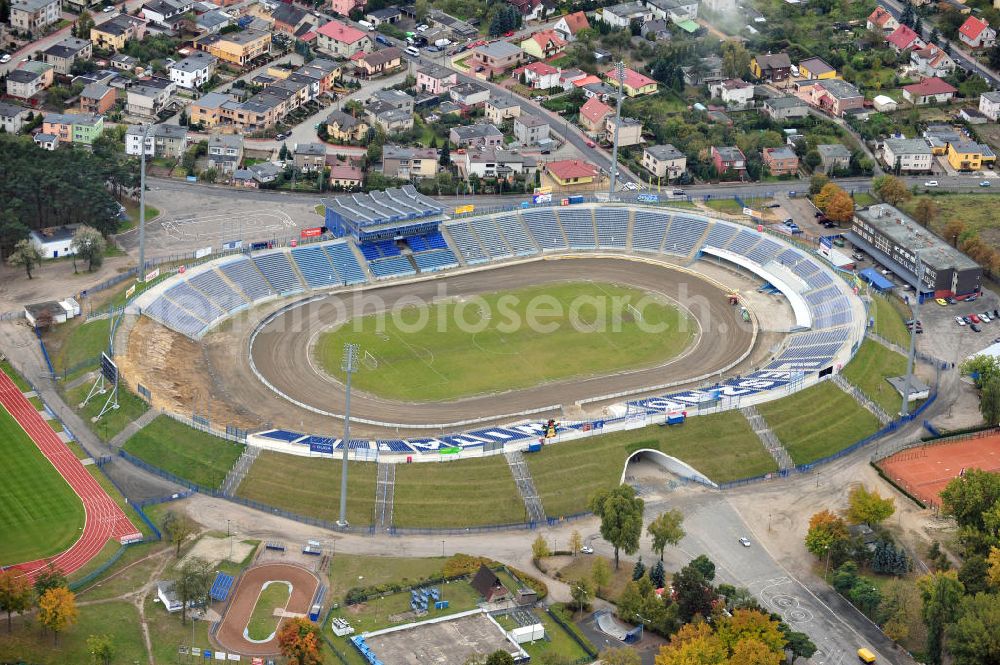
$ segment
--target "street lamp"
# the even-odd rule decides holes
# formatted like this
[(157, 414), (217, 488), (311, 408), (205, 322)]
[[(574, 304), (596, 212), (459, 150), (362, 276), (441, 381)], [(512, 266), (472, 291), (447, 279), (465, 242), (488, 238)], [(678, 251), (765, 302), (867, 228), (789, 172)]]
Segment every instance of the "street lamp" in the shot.
[(900, 415), (906, 417), (909, 412), (909, 404), (912, 376), (915, 354), (915, 341), (919, 319), (919, 311), (923, 274), (923, 265), (920, 256), (920, 249), (914, 250), (916, 280), (915, 299), (913, 307), (913, 317), (914, 325), (910, 327), (910, 340), (907, 358), (907, 369), (904, 379), (902, 405)]
[(140, 146), (140, 186), (139, 209), (139, 265), (137, 281), (145, 282), (145, 202), (146, 160), (147, 142), (152, 125), (144, 125), (143, 128)]

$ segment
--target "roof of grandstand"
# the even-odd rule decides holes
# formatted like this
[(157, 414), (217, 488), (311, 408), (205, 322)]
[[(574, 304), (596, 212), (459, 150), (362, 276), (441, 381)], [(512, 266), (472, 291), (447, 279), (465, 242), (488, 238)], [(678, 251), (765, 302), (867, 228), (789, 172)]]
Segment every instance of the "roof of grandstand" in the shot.
[(327, 209), (337, 214), (343, 219), (363, 228), (378, 226), (397, 222), (403, 220), (441, 215), (444, 210), (439, 204), (418, 192), (412, 185), (406, 185), (401, 188), (391, 188), (381, 192), (360, 193), (335, 197), (324, 201)]

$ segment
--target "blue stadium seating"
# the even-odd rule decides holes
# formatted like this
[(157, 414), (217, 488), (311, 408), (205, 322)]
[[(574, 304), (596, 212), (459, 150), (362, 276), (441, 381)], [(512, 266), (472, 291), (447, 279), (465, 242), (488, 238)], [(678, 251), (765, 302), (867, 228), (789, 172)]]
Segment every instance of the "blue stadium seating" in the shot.
[[(474, 219), (469, 222), (470, 228), (479, 238), (484, 249), (494, 259), (499, 259), (509, 257), (513, 255), (511, 248), (516, 246), (512, 243), (508, 246), (500, 232), (497, 222), (492, 219), (486, 218), (484, 219)], [(528, 245), (529, 249), (528, 253), (534, 253), (534, 248), (525, 231), (519, 238)]]
[(761, 235), (756, 232), (748, 230), (741, 230), (726, 248), (734, 253), (746, 256), (751, 249), (761, 240)]
[(336, 242), (323, 246), (329, 256), (331, 261), (341, 277), (348, 285), (366, 282), (367, 278), (355, 255), (347, 244), (343, 242)]
[(366, 260), (371, 261), (382, 257), (382, 255), (378, 248), (375, 244), (365, 243), (359, 243), (358, 247)]
[(779, 359), (801, 358), (824, 357), (832, 358), (840, 348), (841, 344), (827, 344), (825, 345), (818, 345), (803, 347), (790, 347), (780, 354)]
[(595, 229), (591, 209), (559, 209), (558, 216), (569, 242), (569, 247), (576, 249), (596, 249)]
[(304, 434), (286, 430), (273, 430), (261, 433), (258, 435), (280, 441), (291, 442), (306, 436)]
[(448, 249), (447, 243), (443, 235), (438, 231), (434, 231), (424, 235), (429, 249)]
[(748, 258), (762, 266), (772, 259), (778, 253), (781, 248), (779, 244), (769, 239), (765, 238), (747, 254)]
[(466, 264), (473, 265), (484, 263), (488, 261), (489, 257), (480, 245), (479, 241), (472, 231), (467, 222), (463, 221), (456, 223), (452, 223), (447, 226), (449, 232), (454, 241), (457, 248)]
[(708, 221), (704, 219), (675, 215), (669, 229), (663, 249), (664, 253), (676, 254), (685, 257), (693, 251), (708, 225)]
[(794, 335), (791, 340), (790, 346), (793, 347), (833, 343), (841, 343), (847, 340), (849, 330), (846, 328), (841, 328), (828, 331), (816, 332)]
[(270, 287), (252, 261), (246, 258), (241, 258), (236, 261), (223, 265), (220, 270), (238, 287), (242, 290), (252, 302), (275, 293)]
[[(516, 256), (522, 256), (534, 254), (539, 251), (532, 239), (531, 235), (527, 230), (516, 214), (508, 214), (495, 217), (496, 225)], [(479, 226), (473, 221), (473, 226), (479, 233)], [(492, 249), (489, 245), (487, 249), (492, 253)]]
[(663, 242), (663, 238), (670, 219), (669, 214), (644, 210), (637, 210), (635, 214), (635, 221), (633, 233), (633, 250), (641, 251), (658, 252)]
[(211, 599), (220, 602), (224, 602), (227, 598), (234, 581), (234, 576), (218, 571), (210, 590), (210, 595)]
[(454, 267), (459, 264), (453, 252), (449, 249), (422, 252), (414, 254), (413, 257), (418, 267), (421, 272), (430, 272)]
[(312, 246), (293, 248), (291, 252), (293, 258), (303, 276), (306, 280), (310, 288), (318, 288), (335, 284), (339, 284), (341, 280), (326, 253), (321, 246), (312, 245)]
[(166, 298), (162, 296), (155, 300), (145, 309), (144, 313), (174, 330), (190, 337), (198, 337), (207, 327), (206, 322), (199, 320), (181, 307), (173, 303)]
[(544, 249), (564, 249), (568, 247), (566, 238), (551, 208), (542, 208), (544, 209), (528, 210), (522, 212), (522, 218), (537, 242)]
[(295, 293), (303, 290), (303, 286), (294, 272), (285, 252), (274, 252), (252, 258), (254, 262), (275, 290), (283, 294)]
[(427, 242), (422, 235), (416, 235), (405, 238), (407, 244), (413, 252), (419, 252), (429, 249)]
[(628, 240), (628, 228), (629, 214), (628, 210), (616, 208), (595, 208), (595, 219), (597, 230), (597, 238), (599, 247), (618, 248), (625, 248)]
[(249, 304), (248, 299), (234, 290), (222, 277), (219, 273), (212, 269), (199, 274), (188, 281), (191, 285), (205, 294), (227, 312), (231, 312)]
[(400, 251), (394, 240), (382, 240), (375, 243), (381, 254), (385, 257), (397, 256), (400, 255)]
[(185, 281), (177, 284), (166, 291), (164, 295), (172, 302), (182, 307), (197, 318), (206, 323), (210, 323), (225, 314), (225, 310), (210, 300), (202, 293), (191, 286)]
[(730, 241), (737, 232), (736, 228), (727, 224), (714, 224), (707, 237), (704, 244), (705, 247), (725, 248), (726, 244)]
[(369, 266), (373, 274), (377, 278), (384, 278), (417, 274), (407, 257), (397, 256), (369, 261)]
[(385, 450), (393, 452), (403, 452), (410, 453), (415, 452), (415, 449), (402, 440), (376, 440), (376, 446), (381, 450)]

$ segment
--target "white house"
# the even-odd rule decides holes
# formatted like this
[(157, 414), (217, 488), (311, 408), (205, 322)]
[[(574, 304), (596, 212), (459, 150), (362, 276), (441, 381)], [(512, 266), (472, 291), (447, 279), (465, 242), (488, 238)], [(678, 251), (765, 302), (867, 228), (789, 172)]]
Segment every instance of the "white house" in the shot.
[(898, 104), (895, 100), (888, 96), (884, 95), (879, 95), (873, 98), (873, 106), (876, 111), (883, 112), (893, 112), (897, 110)]
[(609, 25), (620, 28), (628, 28), (633, 20), (642, 23), (652, 19), (653, 15), (651, 10), (640, 2), (635, 1), (623, 3), (603, 8), (595, 17)]
[(697, 17), (697, 13), (699, 4), (698, 0), (646, 0), (646, 4), (655, 18), (669, 20), (675, 23), (679, 23), (686, 20), (693, 20)]
[(981, 94), (979, 104), (979, 110), (988, 118), (993, 121), (997, 121), (1000, 116), (1000, 91), (989, 91)]
[(216, 58), (202, 51), (197, 51), (169, 67), (170, 80), (182, 88), (191, 89), (198, 88), (208, 82), (214, 73), (217, 62)]
[(932, 170), (933, 156), (931, 148), (924, 139), (887, 139), (883, 144), (882, 158), (887, 168), (894, 169), (898, 163), (901, 172), (928, 172)]
[(708, 86), (712, 97), (720, 99), (725, 102), (728, 107), (733, 108), (744, 108), (752, 101), (754, 94), (754, 85), (740, 79), (730, 79), (713, 83)]
[(521, 68), (520, 72), (523, 76), (526, 83), (533, 88), (543, 90), (560, 86), (560, 70), (543, 62), (535, 62)]
[(166, 610), (171, 613), (177, 612), (182, 609), (182, 603), (176, 593), (174, 586), (174, 581), (158, 581), (156, 585), (157, 589), (157, 597), (163, 605)]
[(39, 249), (44, 259), (50, 259), (73, 254), (72, 243), (73, 236), (79, 225), (68, 225), (66, 226), (49, 228), (30, 232), (30, 239)]

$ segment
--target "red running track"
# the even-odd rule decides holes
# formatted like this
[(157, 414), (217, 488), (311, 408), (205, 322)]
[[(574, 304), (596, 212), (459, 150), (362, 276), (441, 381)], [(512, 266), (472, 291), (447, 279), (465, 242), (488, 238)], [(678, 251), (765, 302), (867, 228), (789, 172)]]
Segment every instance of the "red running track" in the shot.
[(121, 509), (57, 435), (7, 375), (0, 371), (0, 403), (11, 414), (82, 501), (85, 512), (85, 523), (79, 539), (65, 552), (50, 558), (21, 563), (14, 566), (31, 576), (51, 562), (64, 574), (69, 574), (81, 568), (100, 552), (109, 539), (113, 538), (121, 542), (143, 537)]

